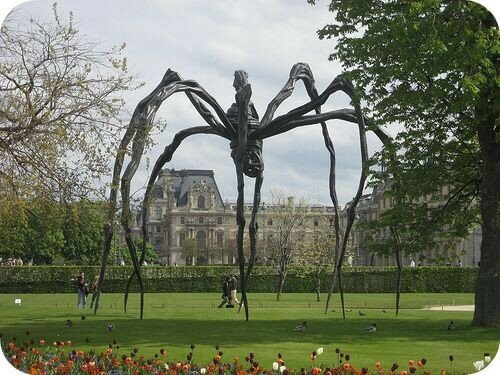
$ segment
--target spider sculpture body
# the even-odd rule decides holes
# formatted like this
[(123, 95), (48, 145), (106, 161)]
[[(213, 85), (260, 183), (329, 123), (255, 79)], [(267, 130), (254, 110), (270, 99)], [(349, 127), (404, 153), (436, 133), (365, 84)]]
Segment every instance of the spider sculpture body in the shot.
[[(227, 112), (195, 81), (182, 79), (179, 74), (169, 69), (158, 86), (137, 105), (121, 143), (115, 160), (109, 205), (108, 220), (104, 233), (105, 240), (100, 279), (104, 280), (106, 266), (109, 256), (111, 241), (113, 235), (112, 224), (117, 205), (118, 185), (121, 189), (122, 205), (122, 216), (121, 223), (124, 229), (126, 242), (131, 254), (134, 270), (128, 281), (125, 297), (126, 310), (129, 287), (133, 278), (137, 277), (141, 291), (141, 318), (143, 317), (144, 291), (141, 269), (146, 243), (146, 219), (151, 190), (160, 172), (185, 138), (198, 134), (210, 134), (222, 137), (229, 141), (236, 172), (238, 194), (237, 205), (237, 245), (242, 297), (242, 304), (248, 321), (247, 283), (255, 260), (257, 227), (256, 218), (260, 204), (260, 194), (263, 181), (264, 163), (262, 153), (263, 140), (301, 126), (320, 124), (325, 144), (330, 156), (329, 188), (335, 214), (334, 222), (336, 237), (335, 260), (336, 264), (326, 308), (333, 289), (337, 273), (342, 297), (341, 269), (348, 236), (355, 216), (355, 209), (363, 190), (366, 177), (367, 147), (366, 142), (366, 119), (363, 115), (352, 85), (342, 76), (336, 77), (320, 96), (315, 87), (313, 76), (308, 64), (298, 63), (292, 67), (288, 81), (270, 103), (261, 119), (250, 99), (252, 94), (251, 87), (247, 80), (248, 74), (240, 69), (236, 71), (233, 85), (236, 91), (235, 100)], [(130, 223), (130, 183), (140, 163), (148, 133), (157, 111), (164, 100), (178, 92), (184, 92), (207, 125), (188, 128), (178, 132), (156, 161), (148, 181), (143, 203), (142, 218), (143, 247), (140, 260), (131, 236)], [(325, 122), (332, 119), (340, 119), (357, 124), (358, 128), (362, 163), (358, 190), (348, 210), (348, 221), (340, 242), (339, 209), (335, 187), (335, 151)], [(252, 215), (248, 228), (250, 241), (250, 255), (246, 264), (243, 252), (243, 236), (246, 224), (243, 210), (244, 194), (244, 175), (255, 179)], [(274, 119), (275, 112), (281, 103), (291, 95), (298, 80), (303, 80), (310, 101)], [(351, 98), (354, 107), (321, 113), (320, 107), (335, 91), (342, 91)], [(132, 141), (130, 160), (122, 175), (123, 159)], [(372, 128), (384, 144), (388, 141), (388, 136), (378, 128)], [(94, 312), (98, 310), (99, 290)]]

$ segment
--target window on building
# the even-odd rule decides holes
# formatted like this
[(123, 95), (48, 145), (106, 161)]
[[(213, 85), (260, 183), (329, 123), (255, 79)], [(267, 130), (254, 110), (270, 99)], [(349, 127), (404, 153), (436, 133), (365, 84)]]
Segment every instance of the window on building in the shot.
[(334, 219), (331, 218), (329, 219), (330, 227), (332, 227), (334, 226)]
[(184, 244), (186, 238), (186, 234), (184, 233), (180, 233), (179, 238), (179, 246), (181, 246), (181, 248)]
[(217, 233), (216, 236), (216, 243), (218, 248), (224, 247), (223, 246), (223, 233)]
[(162, 243), (162, 238), (159, 238), (159, 237), (155, 239), (155, 244), (157, 245), (161, 245)]
[(161, 226), (157, 225), (159, 226), (156, 226), (156, 231), (157, 233), (161, 232)]
[(205, 207), (205, 197), (202, 195), (201, 194), (198, 198), (198, 208), (200, 209), (204, 209)]
[(217, 221), (219, 225), (222, 225), (223, 223), (223, 218), (222, 217), (218, 217)]
[(203, 217), (199, 217), (198, 221), (200, 225), (201, 224), (204, 224), (204, 218)]
[(314, 221), (314, 226), (317, 227), (319, 226), (319, 222), (317, 218), (315, 218)]
[(180, 217), (180, 224), (185, 224), (185, 217)]
[(155, 215), (157, 220), (161, 220), (162, 218), (162, 208), (159, 206), (158, 205), (155, 209)]

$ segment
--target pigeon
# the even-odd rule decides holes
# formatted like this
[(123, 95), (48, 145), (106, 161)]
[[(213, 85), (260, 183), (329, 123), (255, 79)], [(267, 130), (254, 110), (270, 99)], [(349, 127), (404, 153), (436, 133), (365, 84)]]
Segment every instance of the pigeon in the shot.
[(377, 330), (376, 325), (374, 322), (373, 324), (369, 326), (366, 330), (367, 333), (375, 333)]
[(305, 320), (303, 323), (295, 327), (294, 330), (298, 331), (303, 332), (307, 329), (307, 323)]
[(110, 323), (107, 325), (107, 330), (109, 331), (113, 331), (115, 328), (114, 324)]
[(352, 309), (346, 309), (346, 312), (352, 312)]
[(367, 314), (363, 313), (360, 309), (359, 311), (359, 315), (361, 316), (365, 316)]
[(66, 322), (65, 326), (69, 328), (70, 327), (72, 327), (73, 323), (72, 321), (68, 319), (67, 321), (66, 319)]
[(448, 328), (446, 329), (450, 330), (454, 330), (455, 328), (454, 322), (452, 321), (450, 321), (449, 325), (448, 323)]

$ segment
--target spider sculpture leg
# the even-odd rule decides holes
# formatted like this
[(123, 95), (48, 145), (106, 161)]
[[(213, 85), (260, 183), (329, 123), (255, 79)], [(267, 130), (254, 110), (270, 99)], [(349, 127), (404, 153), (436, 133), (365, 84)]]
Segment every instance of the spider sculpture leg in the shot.
[[(125, 236), (134, 266), (134, 270), (131, 279), (137, 275), (141, 293), (141, 320), (143, 316), (144, 298), (144, 286), (140, 270), (141, 264), (138, 259), (136, 249), (131, 237), (129, 224), (130, 218), (130, 183), (139, 165), (149, 131), (157, 111), (163, 101), (176, 92), (185, 92), (195, 108), (213, 130), (209, 131), (228, 139), (236, 133), (220, 106), (200, 85), (193, 81), (183, 81), (178, 74), (169, 69), (158, 86), (145, 98), (139, 103), (135, 110), (128, 128), (122, 140), (115, 160), (108, 213), (108, 222), (104, 230), (104, 243), (103, 260), (101, 265), (100, 276), (101, 282), (98, 287), (98, 293), (94, 313), (95, 315), (99, 306), (100, 289), (104, 280), (105, 270), (109, 255), (113, 233), (112, 225), (116, 209), (117, 191), (124, 158), (129, 144), (133, 139), (131, 159), (121, 179), (121, 191), (123, 203), (122, 218), (121, 222), (125, 232)], [(215, 111), (221, 121), (220, 123), (204, 105), (202, 101), (210, 105)]]
[[(326, 147), (330, 154), (330, 195), (335, 208), (335, 225), (336, 237), (335, 266), (325, 311), (327, 311), (336, 278), (336, 274), (338, 270), (339, 286), (342, 302), (342, 308), (345, 319), (345, 314), (342, 285), (341, 269), (349, 235), (354, 219), (356, 206), (361, 196), (366, 178), (366, 163), (368, 158), (366, 140), (366, 129), (359, 102), (354, 94), (354, 89), (351, 83), (341, 76), (336, 77), (323, 93), (319, 96), (315, 88), (312, 73), (307, 65), (298, 63), (292, 69), (289, 80), (282, 90), (269, 105), (263, 120), (263, 126), (253, 132), (250, 136), (261, 139), (288, 131), (296, 127), (314, 124), (321, 124)], [(360, 178), (357, 192), (347, 212), (348, 216), (348, 221), (343, 234), (339, 253), (340, 233), (338, 210), (338, 203), (335, 190), (335, 152), (324, 121), (331, 119), (341, 119), (352, 122), (357, 123), (359, 132), (362, 164)], [(275, 110), (282, 101), (291, 94), (294, 82), (298, 79), (303, 79), (311, 101), (273, 120), (272, 118)], [(320, 107), (335, 91), (343, 91), (350, 97), (354, 104), (354, 109), (344, 109), (320, 114)], [(377, 129), (376, 133), (383, 142), (386, 138), (380, 135), (381, 130)], [(315, 115), (305, 115), (314, 109), (316, 113)]]

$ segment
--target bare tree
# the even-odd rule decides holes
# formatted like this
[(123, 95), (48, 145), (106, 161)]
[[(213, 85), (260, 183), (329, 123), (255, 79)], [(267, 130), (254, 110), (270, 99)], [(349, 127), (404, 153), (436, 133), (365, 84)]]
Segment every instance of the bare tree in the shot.
[(264, 225), (266, 236), (267, 248), (271, 253), (270, 261), (276, 268), (278, 276), (277, 285), (277, 300), (279, 301), (282, 293), (289, 266), (292, 261), (292, 257), (304, 237), (303, 225), (307, 215), (307, 205), (302, 199), (299, 203), (295, 203), (293, 197), (286, 198), (281, 190), (278, 192), (272, 192), (271, 204), (267, 206)]
[(335, 232), (332, 223), (333, 217), (322, 214), (320, 215), (313, 215), (313, 223), (312, 228), (307, 235), (304, 240), (299, 243), (300, 248), (295, 257), (297, 263), (306, 266), (311, 267), (315, 275), (316, 287), (316, 297), (318, 302), (320, 301), (321, 287), (321, 277), (325, 272), (329, 266), (333, 263), (335, 250)]
[(52, 20), (47, 22), (36, 19), (16, 19), (17, 12), (1, 27), (0, 34), (0, 190), (4, 196), (23, 195), (47, 192), (55, 196), (71, 197), (88, 195), (101, 175), (109, 173), (108, 156), (115, 148), (122, 126), (120, 119), (124, 106), (122, 94), (139, 86), (135, 79), (128, 71), (126, 58), (122, 56), (125, 45), (106, 49), (79, 32), (70, 13), (68, 19), (61, 19), (54, 3)]

